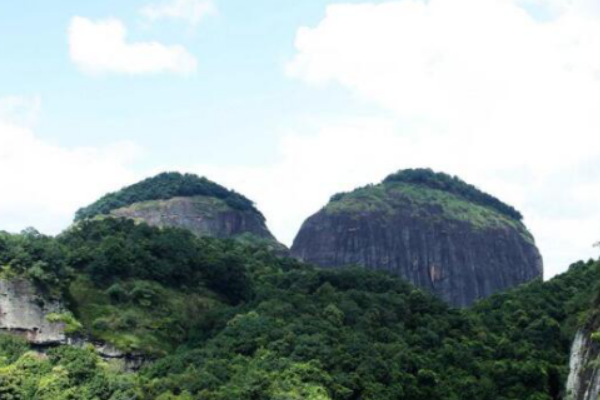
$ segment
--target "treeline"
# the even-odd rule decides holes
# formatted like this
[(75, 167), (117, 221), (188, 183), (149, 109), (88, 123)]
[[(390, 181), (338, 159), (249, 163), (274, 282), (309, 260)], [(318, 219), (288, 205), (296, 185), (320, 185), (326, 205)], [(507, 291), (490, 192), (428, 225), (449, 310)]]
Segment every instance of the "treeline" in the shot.
[(400, 182), (421, 185), (434, 189), (442, 190), (459, 196), (465, 199), (484, 206), (489, 207), (507, 216), (520, 221), (524, 218), (521, 213), (511, 206), (501, 201), (493, 196), (483, 192), (473, 185), (467, 183), (457, 177), (442, 173), (437, 173), (429, 169), (406, 169), (390, 175), (383, 181), (384, 183), (395, 182)]
[(89, 206), (77, 211), (75, 220), (79, 221), (88, 218), (108, 214), (113, 210), (131, 205), (138, 202), (170, 199), (175, 197), (208, 196), (220, 199), (232, 208), (241, 211), (250, 211), (260, 214), (251, 201), (239, 193), (229, 190), (205, 178), (190, 174), (182, 174), (175, 172), (166, 172), (145, 180), (125, 188), (117, 192), (108, 194)]
[(0, 277), (8, 278), (17, 277), (23, 277), (31, 280), (39, 286), (42, 290), (55, 296), (60, 296), (67, 287), (73, 275), (73, 271), (69, 264), (66, 248), (58, 241), (51, 237), (43, 235), (34, 229), (27, 229), (19, 235), (12, 235), (5, 232), (0, 232)]
[(584, 320), (599, 277), (596, 262), (572, 266), (570, 272), (547, 283), (538, 282), (481, 303), (472, 310), (456, 310), (394, 278), (358, 269), (338, 271), (298, 269), (264, 275), (255, 299), (233, 316), (230, 311), (215, 323), (210, 337), (194, 345), (194, 350), (186, 350), (158, 362), (144, 372), (144, 376), (156, 382), (154, 395), (165, 392), (188, 393), (196, 399), (225, 399), (246, 398), (269, 399), (395, 399), (426, 400), (435, 399), (540, 400), (561, 399), (568, 372), (569, 350), (578, 317)]
[[(56, 239), (44, 238), (42, 242), (56, 247), (72, 276), (69, 292), (75, 317), (80, 318), (87, 334), (114, 339), (119, 347), (139, 351), (154, 350), (155, 361), (137, 374), (119, 376), (89, 351), (60, 347), (47, 358), (35, 356), (24, 344), (6, 338), (0, 339), (0, 398), (20, 399), (147, 400), (236, 400), (240, 399), (345, 400), (363, 399), (384, 400), (553, 400), (566, 398), (563, 390), (568, 370), (569, 349), (576, 327), (591, 317), (590, 309), (600, 277), (597, 262), (577, 263), (566, 273), (547, 282), (537, 281), (480, 302), (471, 309), (457, 310), (395, 277), (359, 268), (339, 270), (318, 269), (287, 258), (278, 258), (264, 248), (246, 246), (230, 241), (198, 239), (179, 230), (163, 230), (121, 221), (88, 221)], [(2, 264), (15, 258), (6, 255), (7, 247), (31, 238), (18, 237), (5, 241), (0, 256)], [(45, 255), (36, 247), (18, 245), (21, 251)], [(170, 348), (160, 344), (170, 341)]]
[(249, 299), (251, 295), (251, 286), (247, 281), (246, 256), (233, 241), (197, 237), (187, 230), (172, 228), (159, 229), (143, 224), (136, 224), (132, 220), (111, 218), (100, 221), (83, 221), (61, 236), (58, 241), (67, 251), (70, 266), (73, 270), (85, 273), (99, 286), (108, 287), (116, 281), (131, 280), (155, 281), (172, 288), (192, 288), (202, 285), (221, 293), (233, 303)]

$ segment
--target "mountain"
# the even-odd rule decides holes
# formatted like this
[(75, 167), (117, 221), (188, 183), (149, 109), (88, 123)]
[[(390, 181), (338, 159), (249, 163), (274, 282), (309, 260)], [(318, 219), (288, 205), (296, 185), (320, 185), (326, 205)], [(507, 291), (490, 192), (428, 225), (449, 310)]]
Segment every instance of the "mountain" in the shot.
[(420, 287), (432, 292), (455, 306), (467, 306), (477, 300), (542, 276), (543, 270), (542, 259), (533, 237), (523, 223), (521, 214), (510, 206), (455, 177), (425, 169), (400, 171), (386, 178), (382, 183), (361, 188), (352, 192), (335, 195), (325, 207), (305, 221), (293, 243), (291, 254), (298, 259), (324, 267), (338, 267), (357, 265), (393, 273)]
[(126, 218), (160, 227), (178, 227), (187, 229), (199, 236), (208, 236), (220, 238), (233, 238), (238, 240), (268, 244), (277, 251), (285, 252), (286, 248), (276, 240), (267, 228), (264, 217), (251, 201), (242, 195), (227, 189), (205, 178), (190, 174), (171, 172), (157, 175), (114, 193), (107, 194), (96, 202), (76, 212), (76, 221), (102, 216)]
[[(349, 399), (466, 400), (566, 399), (565, 385), (569, 371), (569, 347), (580, 324), (593, 317), (592, 299), (596, 296), (600, 275), (598, 262), (576, 263), (566, 273), (547, 282), (537, 280), (484, 300), (467, 309), (456, 309), (393, 275), (361, 268), (321, 269), (289, 258), (278, 257), (264, 248), (235, 241), (196, 236), (184, 229), (154, 227), (127, 219), (86, 219), (54, 239), (31, 230), (19, 235), (0, 234), (0, 282), (16, 282), (3, 304), (20, 305), (21, 311), (11, 314), (11, 335), (3, 334), (4, 311), (0, 312), (0, 398), (27, 400), (121, 400), (268, 399), (345, 400)], [(44, 319), (60, 328), (66, 339), (44, 344), (36, 340)], [(115, 358), (141, 361), (132, 368), (119, 369), (114, 363)], [(28, 324), (25, 315), (31, 311), (37, 316), (36, 324)]]

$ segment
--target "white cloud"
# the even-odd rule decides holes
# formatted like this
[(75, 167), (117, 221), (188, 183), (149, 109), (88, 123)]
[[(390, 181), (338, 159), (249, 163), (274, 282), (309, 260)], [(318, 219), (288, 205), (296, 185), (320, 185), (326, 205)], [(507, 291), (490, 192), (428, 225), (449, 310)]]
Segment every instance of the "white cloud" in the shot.
[(581, 164), (558, 173), (540, 174), (534, 169), (518, 166), (511, 168), (480, 168), (481, 157), (471, 154), (481, 149), (469, 147), (468, 140), (453, 141), (451, 137), (435, 134), (424, 129), (407, 128), (392, 119), (361, 119), (351, 118), (343, 121), (329, 121), (320, 123), (318, 128), (305, 127), (285, 135), (279, 144), (279, 160), (269, 165), (256, 167), (200, 165), (182, 169), (194, 171), (240, 192), (254, 200), (266, 216), (269, 227), (282, 242), (290, 245), (303, 221), (322, 207), (334, 193), (351, 190), (367, 184), (380, 182), (387, 175), (401, 168), (427, 167), (457, 175), (514, 205), (525, 214), (527, 224), (534, 233), (546, 261), (546, 278), (565, 270), (571, 262), (599, 255), (591, 245), (600, 238), (600, 183), (597, 179), (600, 168), (600, 159), (588, 166), (586, 175)]
[[(395, 169), (418, 165), (454, 173), (514, 204), (524, 212), (545, 257), (548, 277), (564, 269), (570, 261), (598, 255), (590, 245), (600, 238), (600, 135), (600, 80), (600, 8), (597, 2), (589, 0), (404, 0), (381, 3), (343, 4), (328, 6), (325, 18), (314, 28), (299, 28), (296, 40), (297, 54), (287, 67), (288, 75), (315, 85), (337, 84), (346, 88), (355, 96), (392, 112), (384, 139), (378, 127), (362, 127), (347, 136), (339, 128), (323, 125), (317, 138), (307, 139), (311, 170), (327, 170), (332, 168), (342, 174), (345, 168), (377, 172), (376, 181)], [(350, 162), (341, 154), (348, 146), (356, 152)], [(313, 157), (314, 148), (329, 157)], [(301, 197), (294, 204), (315, 203)], [(551, 11), (542, 19), (542, 8)], [(342, 189), (341, 184), (329, 183), (334, 188)], [(365, 183), (357, 177), (355, 184)]]
[(33, 226), (47, 233), (57, 233), (70, 224), (77, 209), (90, 203), (105, 193), (135, 181), (135, 175), (127, 166), (139, 150), (133, 143), (127, 142), (118, 143), (104, 148), (65, 148), (40, 139), (31, 129), (11, 122), (13, 118), (0, 116), (0, 185), (2, 192), (0, 199), (0, 230), (19, 231), (29, 226)]
[(344, 122), (327, 124), (314, 131), (310, 127), (311, 134), (292, 132), (284, 135), (279, 145), (279, 160), (271, 165), (252, 167), (246, 165), (230, 166), (199, 165), (186, 168), (242, 193), (257, 202), (258, 208), (265, 214), (269, 226), (278, 239), (290, 246), (302, 222), (309, 216), (320, 209), (335, 192), (347, 191), (361, 185), (378, 181), (397, 167), (397, 149), (408, 148), (410, 141), (396, 136), (388, 121), (352, 119)]
[(127, 31), (122, 22), (116, 19), (110, 19), (94, 21), (81, 17), (74, 17), (71, 22), (68, 34), (71, 60), (84, 71), (93, 74), (109, 73), (132, 74), (151, 74), (167, 72), (187, 75), (195, 72), (197, 68), (197, 60), (183, 46), (177, 45), (169, 46), (156, 42), (127, 43)]
[(187, 21), (193, 25), (197, 25), (202, 20), (206, 17), (217, 13), (217, 8), (212, 0), (171, 0), (169, 1), (145, 6), (141, 11), (142, 15), (151, 21), (156, 21), (162, 19), (179, 19)]

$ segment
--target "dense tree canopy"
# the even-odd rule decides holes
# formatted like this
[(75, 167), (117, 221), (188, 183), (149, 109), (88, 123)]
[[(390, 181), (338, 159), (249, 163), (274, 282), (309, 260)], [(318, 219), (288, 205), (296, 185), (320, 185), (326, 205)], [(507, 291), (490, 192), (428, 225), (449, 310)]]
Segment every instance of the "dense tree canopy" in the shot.
[(245, 300), (251, 295), (246, 270), (246, 255), (231, 241), (196, 237), (187, 230), (172, 228), (159, 229), (143, 224), (135, 224), (132, 220), (120, 219), (106, 219), (99, 221), (83, 221), (62, 236), (58, 241), (68, 249), (70, 265), (76, 270), (84, 272), (97, 284), (109, 285), (118, 280), (139, 280), (156, 281), (166, 286), (177, 288), (204, 285), (221, 293), (234, 302)]
[(19, 235), (13, 235), (0, 231), (0, 274), (5, 277), (22, 276), (30, 279), (47, 292), (58, 296), (61, 290), (67, 286), (72, 276), (72, 270), (68, 264), (66, 249), (57, 241), (51, 237), (43, 235), (31, 228), (24, 231)]
[(205, 178), (190, 174), (182, 174), (174, 172), (168, 172), (152, 177), (113, 193), (109, 193), (94, 203), (76, 212), (76, 221), (100, 215), (108, 214), (113, 210), (140, 202), (156, 200), (165, 200), (177, 197), (206, 196), (218, 198), (234, 209), (245, 211), (250, 211), (260, 214), (251, 201), (242, 195), (227, 189)]
[(509, 217), (519, 220), (523, 219), (523, 215), (511, 206), (506, 204), (493, 196), (483, 192), (476, 187), (463, 181), (460, 178), (443, 173), (438, 173), (434, 172), (430, 169), (406, 169), (388, 176), (383, 183), (398, 182), (409, 183), (419, 185), (452, 193), (472, 202), (495, 209), (497, 211)]
[(311, 366), (315, 372), (297, 378), (305, 385), (324, 389), (327, 399), (465, 399), (515, 400), (520, 399), (560, 399), (567, 375), (569, 350), (578, 317), (585, 318), (598, 276), (597, 265), (580, 263), (572, 267), (570, 272), (547, 283), (536, 282), (506, 294), (493, 297), (470, 310), (456, 310), (394, 278), (358, 269), (337, 271), (297, 268), (264, 276), (256, 298), (232, 317), (230, 312), (214, 325), (213, 334), (195, 344), (192, 352), (188, 349), (158, 362), (145, 372), (146, 376), (161, 381), (153, 390), (186, 390), (201, 399), (274, 398), (269, 394), (274, 372), (291, 365)]
[[(44, 357), (34, 354), (23, 341), (0, 335), (0, 399), (62, 399), (107, 400), (136, 399), (223, 400), (254, 399), (279, 400), (430, 399), (537, 400), (561, 399), (568, 370), (569, 348), (576, 328), (590, 318), (590, 307), (600, 279), (597, 262), (577, 263), (566, 273), (548, 282), (537, 281), (482, 301), (470, 309), (456, 310), (397, 278), (358, 268), (339, 270), (320, 269), (289, 259), (276, 257), (266, 249), (218, 239), (200, 239), (177, 229), (162, 230), (121, 220), (85, 221), (57, 239), (35, 235), (3, 235), (0, 241), (0, 262), (26, 274), (37, 261), (47, 262), (49, 272), (69, 270), (69, 306), (82, 325), (84, 335), (111, 342), (123, 350), (145, 353), (154, 361), (136, 374), (117, 374), (89, 349), (57, 348)], [(23, 252), (26, 263), (15, 263), (15, 252)]]

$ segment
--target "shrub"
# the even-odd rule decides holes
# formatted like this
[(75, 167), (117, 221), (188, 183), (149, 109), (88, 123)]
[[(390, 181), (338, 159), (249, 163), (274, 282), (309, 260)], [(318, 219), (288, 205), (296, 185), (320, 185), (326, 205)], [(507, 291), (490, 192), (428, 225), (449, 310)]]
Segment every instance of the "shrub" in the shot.
[(63, 323), (65, 327), (65, 333), (69, 334), (73, 334), (81, 332), (83, 328), (83, 326), (74, 316), (71, 312), (65, 312), (63, 313), (53, 313), (46, 316), (47, 320), (52, 323)]
[(13, 363), (29, 350), (29, 346), (25, 340), (19, 337), (7, 334), (0, 334), (0, 358), (4, 360), (8, 364)]

